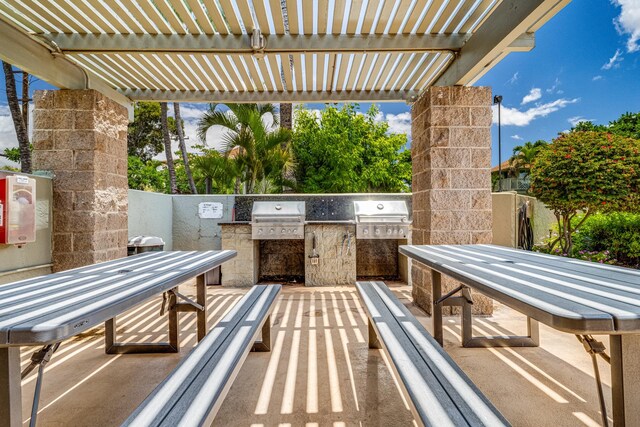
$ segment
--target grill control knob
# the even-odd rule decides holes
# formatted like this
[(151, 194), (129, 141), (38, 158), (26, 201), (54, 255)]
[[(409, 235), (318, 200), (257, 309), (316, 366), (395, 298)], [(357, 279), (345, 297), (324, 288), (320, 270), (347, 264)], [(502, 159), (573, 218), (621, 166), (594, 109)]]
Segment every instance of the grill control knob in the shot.
[(275, 231), (272, 227), (270, 230), (270, 234), (273, 234)]
[(281, 231), (282, 234), (285, 234), (286, 233), (286, 229), (283, 228)]
[(259, 234), (259, 235), (263, 233), (262, 229), (258, 229), (257, 233)]
[(380, 229), (376, 228), (375, 230), (375, 234), (376, 236), (380, 235)]
[(363, 232), (363, 234), (369, 234), (369, 230), (368, 229), (364, 229)]

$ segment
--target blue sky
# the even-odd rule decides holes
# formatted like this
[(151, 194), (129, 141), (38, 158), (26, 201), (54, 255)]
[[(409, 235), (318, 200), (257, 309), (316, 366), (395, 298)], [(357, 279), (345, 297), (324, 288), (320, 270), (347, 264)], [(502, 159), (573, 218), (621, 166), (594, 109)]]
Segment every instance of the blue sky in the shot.
[[(510, 54), (475, 84), (493, 87), (493, 94), (503, 95), (502, 122), (502, 161), (509, 157), (515, 145), (540, 139), (549, 141), (560, 132), (567, 130), (579, 120), (590, 120), (604, 125), (627, 111), (640, 112), (640, 0), (618, 0), (608, 1), (574, 0), (536, 33), (536, 46), (531, 52)], [(409, 105), (401, 103), (380, 104), (383, 119), (388, 121), (393, 131), (410, 133)], [(0, 149), (17, 145), (6, 103), (6, 94), (0, 89)], [(188, 104), (181, 107), (186, 123), (186, 134), (195, 134), (195, 123), (205, 105)], [(493, 165), (497, 164), (497, 125), (493, 126)], [(40, 81), (33, 86), (39, 89), (49, 87)], [(0, 76), (0, 88), (4, 89), (4, 78)], [(364, 111), (370, 105), (362, 103), (361, 107)], [(309, 108), (322, 108), (322, 105), (310, 105)]]

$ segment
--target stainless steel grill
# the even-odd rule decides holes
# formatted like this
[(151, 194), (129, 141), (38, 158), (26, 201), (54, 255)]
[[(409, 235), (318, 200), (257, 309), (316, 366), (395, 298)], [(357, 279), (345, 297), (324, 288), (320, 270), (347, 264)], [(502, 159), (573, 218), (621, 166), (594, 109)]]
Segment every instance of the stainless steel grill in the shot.
[(356, 223), (356, 237), (359, 239), (404, 239), (408, 236), (410, 222), (408, 209), (405, 201), (354, 201), (354, 208)]
[(257, 240), (290, 239), (304, 239), (305, 202), (297, 201), (258, 201), (253, 203), (252, 216), (252, 239)]

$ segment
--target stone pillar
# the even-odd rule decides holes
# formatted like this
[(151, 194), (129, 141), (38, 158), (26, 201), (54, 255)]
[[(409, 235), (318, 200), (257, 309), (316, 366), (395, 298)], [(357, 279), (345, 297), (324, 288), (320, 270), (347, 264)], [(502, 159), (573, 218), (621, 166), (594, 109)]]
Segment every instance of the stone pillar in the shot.
[(229, 223), (225, 224), (221, 224), (222, 236), (221, 248), (224, 250), (236, 250), (237, 256), (221, 265), (222, 281), (222, 286), (239, 287), (247, 287), (255, 285), (258, 281), (259, 277), (259, 240), (252, 240), (252, 230), (250, 224), (236, 223)]
[(47, 90), (34, 93), (33, 143), (34, 147), (33, 160), (34, 170), (49, 171), (53, 173), (53, 271), (59, 271), (126, 256), (127, 238), (128, 183), (127, 178), (127, 130), (128, 118), (126, 108), (94, 90)]
[[(412, 244), (469, 244), (492, 243), (492, 220), (490, 179), (491, 145), (490, 127), (492, 122), (491, 101), (491, 89), (487, 87), (431, 87), (412, 106), (413, 221)], [(418, 306), (431, 314), (431, 274), (428, 268), (414, 261), (412, 267), (413, 298)], [(492, 303), (488, 298), (474, 294), (474, 313), (492, 314)], [(457, 286), (456, 282), (443, 276), (443, 294)]]

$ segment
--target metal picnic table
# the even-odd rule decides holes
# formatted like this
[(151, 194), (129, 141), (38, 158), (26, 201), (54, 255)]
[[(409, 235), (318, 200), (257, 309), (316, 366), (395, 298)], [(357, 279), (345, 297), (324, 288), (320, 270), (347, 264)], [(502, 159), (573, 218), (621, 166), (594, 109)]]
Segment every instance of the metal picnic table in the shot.
[[(593, 359), (603, 418), (603, 424), (607, 424), (606, 412), (596, 359), (597, 354), (610, 363), (612, 376), (613, 419), (616, 426), (640, 426), (640, 291), (640, 271), (631, 269), (491, 245), (406, 245), (399, 248), (401, 253), (431, 268), (432, 273), (434, 337), (442, 344), (442, 305), (458, 305), (463, 307), (463, 344), (470, 346), (538, 346), (537, 321), (564, 332), (575, 334)], [(503, 338), (471, 338), (470, 288), (515, 309), (529, 317), (529, 337)], [(456, 292), (450, 292), (443, 296), (441, 290), (441, 273), (450, 276), (463, 284), (456, 291), (462, 292), (462, 296), (455, 296)], [(608, 335), (610, 339), (610, 355), (607, 355), (604, 344), (597, 341), (592, 335)]]
[[(177, 312), (182, 311), (197, 311), (198, 341), (206, 335), (206, 291), (204, 274), (218, 267), (224, 262), (236, 256), (236, 251), (225, 250), (220, 251), (178, 251), (148, 252), (133, 256), (12, 283), (0, 285), (0, 425), (9, 427), (22, 426), (21, 378), (35, 368), (39, 370), (34, 399), (31, 424), (35, 424), (35, 417), (44, 367), (62, 341), (99, 325), (105, 322), (105, 352), (110, 353), (172, 352), (179, 351)], [(121, 344), (116, 342), (115, 317), (133, 307), (161, 294), (169, 298), (169, 343), (135, 343)], [(43, 346), (41, 350), (34, 353), (31, 364), (24, 372), (20, 372), (20, 346)], [(197, 297), (195, 301), (178, 293), (177, 288), (181, 283), (197, 277)]]

